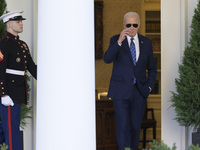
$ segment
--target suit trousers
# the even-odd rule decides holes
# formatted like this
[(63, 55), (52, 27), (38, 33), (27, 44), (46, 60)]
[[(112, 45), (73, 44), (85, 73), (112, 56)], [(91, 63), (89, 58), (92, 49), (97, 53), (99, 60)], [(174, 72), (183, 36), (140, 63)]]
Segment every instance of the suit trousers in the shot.
[(140, 134), (141, 124), (143, 118), (145, 107), (146, 100), (139, 91), (136, 85), (133, 85), (132, 89), (131, 90), (131, 95), (129, 99), (113, 99), (114, 108), (115, 118), (116, 133), (116, 137), (118, 144), (119, 150), (123, 150), (127, 147), (132, 149), (130, 150), (137, 150), (138, 148), (140, 138)]
[(2, 143), (3, 142), (8, 146), (8, 150), (21, 150), (21, 143), (20, 126), (20, 120), (21, 104), (19, 103), (14, 103), (14, 106), (5, 106), (0, 103), (0, 111), (1, 117), (0, 132), (1, 130), (0, 137)]

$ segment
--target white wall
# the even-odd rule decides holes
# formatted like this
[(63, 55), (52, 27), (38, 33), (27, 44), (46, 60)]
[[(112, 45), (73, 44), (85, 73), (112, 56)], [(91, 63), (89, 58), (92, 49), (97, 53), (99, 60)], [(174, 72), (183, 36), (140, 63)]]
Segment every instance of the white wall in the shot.
[(174, 108), (170, 108), (171, 105), (169, 101), (171, 96), (170, 91), (175, 91), (175, 78), (179, 77), (178, 70), (178, 63), (181, 63), (182, 58), (185, 46), (186, 46), (189, 35), (190, 30), (188, 26), (191, 22), (191, 18), (193, 15), (193, 10), (195, 6), (196, 8), (197, 1), (183, 0), (161, 0), (161, 40), (162, 54), (161, 58), (162, 62), (162, 77), (161, 75), (162, 83), (162, 100), (161, 98), (162, 104), (162, 113), (161, 117), (162, 121), (162, 140), (166, 143), (172, 148), (173, 143), (176, 143), (177, 149), (182, 150), (186, 149), (187, 146), (191, 144), (191, 133), (188, 129), (184, 127), (180, 127), (178, 123), (173, 119), (176, 115), (173, 109)]

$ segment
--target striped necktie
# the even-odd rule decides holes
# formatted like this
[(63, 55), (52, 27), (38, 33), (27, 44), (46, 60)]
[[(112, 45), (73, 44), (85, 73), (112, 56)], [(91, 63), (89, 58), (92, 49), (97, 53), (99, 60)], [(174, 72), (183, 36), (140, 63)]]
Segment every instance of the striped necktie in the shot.
[(135, 46), (134, 41), (133, 43), (134, 38), (131, 38), (130, 49), (133, 61), (133, 64), (136, 65), (136, 53)]
[[(133, 43), (134, 38), (131, 38), (130, 49), (130, 50), (132, 57), (134, 66), (136, 66), (136, 53), (135, 46), (134, 41)], [(133, 84), (137, 83), (136, 82), (136, 79), (134, 75), (134, 80)]]

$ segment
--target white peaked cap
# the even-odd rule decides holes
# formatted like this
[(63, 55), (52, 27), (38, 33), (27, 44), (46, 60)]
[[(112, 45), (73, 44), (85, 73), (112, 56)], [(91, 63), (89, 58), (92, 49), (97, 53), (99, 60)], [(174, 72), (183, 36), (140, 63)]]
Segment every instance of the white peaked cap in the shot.
[(0, 20), (3, 20), (4, 24), (5, 23), (11, 20), (24, 20), (26, 19), (22, 17), (22, 15), (23, 11), (19, 10), (17, 11), (10, 12), (6, 14), (5, 14), (0, 17)]

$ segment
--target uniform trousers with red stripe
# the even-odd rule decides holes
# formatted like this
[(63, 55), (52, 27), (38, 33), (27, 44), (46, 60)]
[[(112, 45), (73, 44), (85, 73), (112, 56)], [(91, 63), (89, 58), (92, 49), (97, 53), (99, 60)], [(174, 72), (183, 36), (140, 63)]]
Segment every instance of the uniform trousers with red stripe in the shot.
[(0, 140), (1, 144), (4, 143), (7, 145), (8, 145), (8, 150), (21, 150), (21, 143), (20, 126), (20, 120), (21, 104), (17, 103), (14, 103), (14, 106), (5, 106), (0, 103), (0, 113), (1, 117), (0, 132)]

